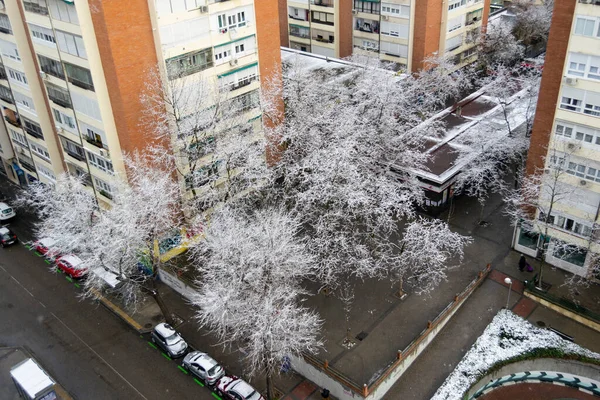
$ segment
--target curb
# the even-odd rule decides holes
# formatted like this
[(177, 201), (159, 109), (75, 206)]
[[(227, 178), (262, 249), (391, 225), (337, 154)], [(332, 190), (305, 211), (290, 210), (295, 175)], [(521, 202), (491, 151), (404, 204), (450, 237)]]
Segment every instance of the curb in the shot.
[(130, 316), (124, 311), (109, 300), (96, 290), (91, 288), (90, 291), (101, 304), (104, 305), (107, 309), (120, 318), (134, 329), (140, 334), (148, 333), (152, 330), (144, 328)]

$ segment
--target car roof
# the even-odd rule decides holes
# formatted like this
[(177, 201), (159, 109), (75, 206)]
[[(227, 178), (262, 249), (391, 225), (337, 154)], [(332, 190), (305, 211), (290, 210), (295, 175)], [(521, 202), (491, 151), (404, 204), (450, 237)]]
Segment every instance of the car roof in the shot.
[(46, 238), (42, 238), (37, 241), (40, 244), (45, 247), (47, 247), (51, 246), (56, 243), (56, 240), (53, 239), (48, 237), (44, 237)]
[(10, 230), (8, 228), (4, 227), (0, 227), (0, 234), (6, 234), (10, 233)]
[(247, 383), (241, 379), (239, 379), (239, 381), (232, 386), (231, 390), (233, 390), (237, 393), (241, 395), (245, 398), (248, 398), (252, 393), (256, 391), (254, 388)]
[(172, 335), (173, 334), (177, 333), (171, 326), (165, 323), (160, 323), (154, 328), (158, 333), (164, 337), (168, 337)]
[(210, 369), (214, 366), (218, 364), (218, 363), (207, 354), (205, 353), (198, 353), (190, 360), (193, 362), (198, 364), (208, 371)]
[(1, 202), (0, 203), (0, 209), (11, 208), (7, 203)]
[(69, 254), (62, 257), (61, 256), (61, 260), (63, 260), (75, 267), (82, 263), (83, 262), (80, 258), (75, 255), (73, 255)]

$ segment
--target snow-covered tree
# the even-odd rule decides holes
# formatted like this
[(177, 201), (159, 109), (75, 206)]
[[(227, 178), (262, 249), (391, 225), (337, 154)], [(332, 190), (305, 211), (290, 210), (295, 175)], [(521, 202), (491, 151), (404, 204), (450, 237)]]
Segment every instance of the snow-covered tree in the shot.
[(22, 197), (18, 199), (19, 204), (35, 209), (39, 218), (34, 234), (38, 238), (51, 238), (54, 242), (52, 250), (58, 254), (70, 254), (80, 251), (90, 244), (90, 233), (93, 228), (98, 214), (96, 200), (92, 193), (84, 187), (82, 179), (71, 175), (63, 174), (58, 176), (54, 187), (38, 184), (30, 185)]
[(190, 199), (184, 203), (186, 215), (198, 214), (198, 209), (204, 210), (245, 190), (264, 176), (264, 139), (253, 131), (253, 123), (249, 119), (247, 111), (256, 106), (247, 95), (234, 98), (230, 86), (223, 86), (217, 80), (204, 77), (197, 74), (187, 75), (176, 66), (169, 66), (166, 79), (162, 79), (159, 70), (150, 71), (148, 83), (142, 99), (144, 106), (144, 121), (153, 131), (154, 137), (171, 148), (167, 154), (172, 155), (176, 169), (185, 187), (191, 194)]
[(472, 242), (471, 238), (451, 231), (445, 222), (439, 220), (420, 217), (406, 226), (399, 244), (400, 250), (391, 272), (392, 279), (399, 283), (399, 298), (405, 294), (403, 287), (404, 281), (412, 281), (417, 293), (429, 293), (446, 280), (446, 272), (449, 268), (452, 261), (460, 263), (464, 255), (464, 247)]
[[(555, 218), (552, 212), (556, 210), (557, 205), (566, 201), (578, 202), (578, 193), (573, 186), (563, 182), (568, 175), (569, 160), (573, 152), (564, 143), (564, 149), (557, 146), (550, 150), (546, 169), (524, 177), (517, 189), (507, 191), (504, 200), (507, 205), (506, 214), (510, 217), (513, 224), (520, 227), (522, 231), (526, 231), (540, 235), (541, 239), (536, 241), (536, 253), (540, 259), (538, 277), (539, 286), (542, 287), (543, 271), (546, 261), (549, 242), (544, 238), (550, 238), (549, 233)], [(554, 251), (566, 254), (573, 251), (573, 246), (565, 242), (553, 240)]]
[[(156, 244), (164, 235), (179, 225), (179, 199), (180, 193), (171, 171), (165, 170), (140, 154), (136, 154), (125, 158), (127, 173), (127, 181), (123, 176), (110, 182), (114, 189), (111, 208), (100, 213), (97, 222), (89, 233), (89, 245), (81, 254), (85, 266), (91, 270), (101, 268), (115, 275), (120, 282), (119, 292), (123, 297), (126, 303), (135, 306), (142, 298), (141, 293), (150, 294), (156, 301), (168, 322), (172, 322), (172, 317), (161, 298), (156, 286), (157, 277), (161, 268), (160, 255)], [(91, 273), (85, 283), (88, 294), (93, 294), (92, 289), (99, 290), (105, 283), (98, 274)]]
[(239, 347), (247, 362), (250, 375), (265, 374), (267, 381), (267, 398), (273, 399), (272, 377), (278, 370), (284, 357), (314, 351), (323, 344), (318, 339), (321, 323), (317, 314), (300, 304), (307, 293), (300, 287), (300, 281), (313, 276), (314, 258), (308, 250), (306, 241), (299, 238), (300, 223), (280, 209), (265, 209), (251, 213), (225, 207), (214, 212), (205, 233), (207, 238), (199, 243), (192, 251), (196, 267), (201, 276), (197, 283), (199, 290), (193, 302), (197, 309), (197, 318), (200, 324), (218, 335), (223, 344)]
[(478, 42), (478, 62), (484, 69), (493, 68), (498, 65), (512, 66), (524, 57), (524, 52), (525, 48), (516, 37), (512, 34), (512, 30), (514, 21), (510, 20), (502, 19), (501, 20), (490, 22), (485, 32), (480, 35)]
[(544, 0), (540, 1), (526, 0), (515, 0), (511, 2), (510, 10), (515, 16), (515, 20), (512, 29), (512, 33), (518, 41), (527, 47), (538, 45), (545, 46), (548, 38), (552, 17), (554, 4), (554, 0)]

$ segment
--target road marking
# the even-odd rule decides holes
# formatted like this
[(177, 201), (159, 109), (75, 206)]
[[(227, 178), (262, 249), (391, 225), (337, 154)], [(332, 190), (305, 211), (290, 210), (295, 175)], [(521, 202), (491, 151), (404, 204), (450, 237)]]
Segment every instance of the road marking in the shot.
[(93, 353), (101, 360), (117, 375), (133, 389), (137, 393), (144, 399), (148, 400), (137, 388), (122, 375), (110, 364), (99, 354), (92, 348), (80, 337), (68, 326), (58, 317), (52, 312), (50, 314), (58, 321), (68, 330), (82, 343)]
[(180, 365), (178, 367), (181, 371), (187, 375), (188, 374), (189, 374), (187, 370)]
[(44, 258), (44, 262), (48, 264), (52, 264), (51, 263), (49, 260), (45, 259)]
[(161, 352), (161, 353), (166, 359), (171, 360), (173, 359), (165, 353), (163, 352)]
[(213, 393), (215, 392), (211, 393), (213, 397), (214, 397), (219, 400), (222, 400), (222, 398), (215, 393)]
[(66, 280), (67, 280), (72, 283), (73, 282), (72, 278), (68, 277), (70, 276), (65, 276)]
[(74, 283), (74, 286), (78, 288), (80, 288), (80, 285), (78, 283)]
[(11, 278), (20, 286), (27, 292), (30, 296), (35, 298), (35, 296), (26, 288), (15, 278), (11, 274)]
[(199, 385), (203, 387), (205, 386), (203, 383), (196, 378), (194, 378), (194, 381)]
[(46, 307), (43, 303), (38, 300), (39, 304), (43, 307), (46, 308)]
[(42, 257), (42, 254), (36, 251), (34, 254), (39, 257)]
[(157, 349), (157, 346), (152, 343), (153, 342), (148, 341), (147, 343), (152, 347), (155, 349)]

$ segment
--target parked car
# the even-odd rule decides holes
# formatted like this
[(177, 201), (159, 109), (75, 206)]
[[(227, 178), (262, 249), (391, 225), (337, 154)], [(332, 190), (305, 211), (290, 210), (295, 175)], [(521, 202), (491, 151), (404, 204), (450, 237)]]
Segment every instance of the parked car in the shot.
[(168, 323), (161, 323), (156, 325), (151, 334), (151, 338), (152, 342), (158, 345), (164, 350), (173, 358), (181, 357), (187, 351), (188, 345), (179, 333), (174, 330)]
[(74, 255), (66, 255), (57, 259), (56, 263), (56, 267), (65, 273), (73, 278), (80, 278), (84, 277), (87, 273), (87, 269), (82, 267), (81, 265), (83, 262), (80, 258)]
[(13, 208), (8, 205), (7, 203), (1, 202), (0, 203), (0, 221), (3, 221), (8, 220), (16, 216), (16, 213)]
[(3, 226), (1, 227), (0, 228), (0, 246), (3, 247), (13, 244), (17, 243), (18, 241), (17, 235), (13, 233), (9, 228)]
[(39, 253), (43, 255), (50, 260), (54, 260), (59, 257), (56, 251), (49, 249), (57, 242), (51, 238), (43, 238), (36, 241), (33, 245), (35, 250)]
[(219, 381), (217, 385), (217, 392), (223, 399), (236, 400), (264, 400), (264, 397), (255, 389), (243, 380), (235, 376), (229, 375), (224, 375)]
[(217, 382), (225, 373), (224, 369), (213, 359), (208, 354), (198, 351), (194, 351), (187, 354), (182, 362), (182, 366), (194, 375), (204, 381), (207, 385), (212, 386), (216, 384)]

